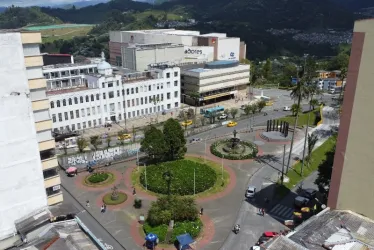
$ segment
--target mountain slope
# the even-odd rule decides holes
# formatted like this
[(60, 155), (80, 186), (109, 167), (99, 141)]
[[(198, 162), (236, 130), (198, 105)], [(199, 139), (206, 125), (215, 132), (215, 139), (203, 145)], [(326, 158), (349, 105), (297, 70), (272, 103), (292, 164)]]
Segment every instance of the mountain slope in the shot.
[(354, 10), (358, 10), (362, 8), (374, 7), (374, 1), (372, 0), (332, 0), (333, 2), (337, 4)]
[(215, 20), (223, 20), (231, 22), (246, 22), (250, 25), (259, 25), (268, 28), (289, 28), (306, 29), (318, 27), (321, 28), (344, 28), (353, 27), (354, 18), (353, 13), (327, 0), (229, 0), (177, 0), (160, 5), (164, 8), (172, 8), (173, 6), (180, 5), (188, 6), (194, 13), (196, 19)]
[(25, 8), (15, 7), (8, 7), (4, 12), (0, 14), (0, 29), (9, 29), (20, 28), (29, 25), (34, 25), (55, 24), (62, 23), (60, 19), (51, 16), (42, 12), (41, 12), (40, 8), (36, 7), (29, 7)]

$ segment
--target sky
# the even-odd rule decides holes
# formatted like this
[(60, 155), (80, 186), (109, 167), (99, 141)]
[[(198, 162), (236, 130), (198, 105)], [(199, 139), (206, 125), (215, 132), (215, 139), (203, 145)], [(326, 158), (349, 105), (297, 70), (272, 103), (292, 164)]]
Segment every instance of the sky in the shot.
[(25, 6), (29, 6), (42, 5), (46, 6), (53, 5), (67, 4), (75, 2), (91, 1), (89, 0), (0, 0), (0, 6), (10, 6), (12, 5), (24, 7)]

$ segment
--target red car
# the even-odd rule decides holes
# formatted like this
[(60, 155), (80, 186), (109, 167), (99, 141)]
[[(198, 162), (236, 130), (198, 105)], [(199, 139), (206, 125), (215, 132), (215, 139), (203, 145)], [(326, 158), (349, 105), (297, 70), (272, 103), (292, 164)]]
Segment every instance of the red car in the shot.
[(274, 237), (280, 234), (277, 232), (265, 231), (263, 234), (263, 236), (268, 237)]

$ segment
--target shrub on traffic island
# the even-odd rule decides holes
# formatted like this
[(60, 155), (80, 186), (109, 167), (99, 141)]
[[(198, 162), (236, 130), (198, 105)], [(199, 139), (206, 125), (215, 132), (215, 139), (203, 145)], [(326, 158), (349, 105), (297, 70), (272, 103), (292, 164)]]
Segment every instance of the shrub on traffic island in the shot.
[(258, 149), (256, 145), (250, 142), (244, 141), (240, 141), (240, 144), (251, 149), (251, 152), (249, 152), (245, 154), (237, 154), (223, 153), (217, 148), (221, 145), (226, 143), (230, 143), (230, 139), (223, 139), (225, 140), (220, 140), (215, 142), (210, 146), (210, 150), (212, 154), (220, 158), (222, 158), (232, 160), (239, 160), (252, 159), (256, 157), (258, 153)]
[(118, 196), (116, 196), (116, 199), (112, 199), (112, 192), (106, 194), (103, 198), (103, 203), (105, 203), (107, 205), (117, 205), (123, 203), (127, 200), (127, 195), (124, 193), (119, 191), (117, 192)]

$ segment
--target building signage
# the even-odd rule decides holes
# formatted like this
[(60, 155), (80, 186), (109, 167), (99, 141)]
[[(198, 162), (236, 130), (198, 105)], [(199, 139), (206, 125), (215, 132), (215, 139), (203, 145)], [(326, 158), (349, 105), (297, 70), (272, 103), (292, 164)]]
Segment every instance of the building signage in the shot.
[(187, 50), (186, 48), (184, 53), (187, 54), (201, 55), (202, 54), (202, 50), (200, 49), (194, 49), (188, 48)]
[(61, 190), (60, 189), (60, 185), (55, 185), (57, 186), (53, 186), (52, 190), (55, 191)]
[(230, 52), (229, 60), (230, 59), (231, 60), (235, 60), (236, 58), (235, 53), (234, 52)]

